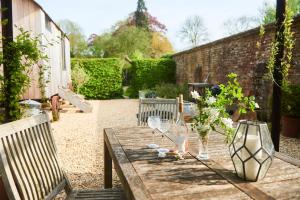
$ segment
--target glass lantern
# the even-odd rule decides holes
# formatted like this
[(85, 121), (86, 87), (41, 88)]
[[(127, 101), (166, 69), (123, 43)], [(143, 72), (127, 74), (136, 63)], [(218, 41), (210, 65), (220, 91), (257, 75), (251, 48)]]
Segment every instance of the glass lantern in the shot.
[(264, 122), (252, 121), (248, 121), (244, 120), (239, 122), (235, 135), (232, 142), (229, 147), (231, 158), (233, 162), (237, 175), (245, 180), (250, 181), (257, 181), (264, 178), (272, 162), (275, 152), (267, 124)]

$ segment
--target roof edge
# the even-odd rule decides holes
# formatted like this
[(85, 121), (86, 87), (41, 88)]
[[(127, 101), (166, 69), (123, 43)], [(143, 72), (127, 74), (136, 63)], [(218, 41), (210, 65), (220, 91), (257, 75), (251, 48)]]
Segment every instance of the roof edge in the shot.
[(66, 34), (56, 23), (45, 10), (39, 3), (34, 0), (32, 0), (33, 3), (40, 8), (51, 21), (62, 34), (69, 40), (69, 38)]

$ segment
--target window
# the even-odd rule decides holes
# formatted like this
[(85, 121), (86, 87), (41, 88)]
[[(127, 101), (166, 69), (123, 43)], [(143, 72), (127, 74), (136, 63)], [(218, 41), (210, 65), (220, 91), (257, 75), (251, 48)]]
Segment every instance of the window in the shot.
[(50, 32), (52, 32), (51, 26), (51, 22), (50, 18), (46, 15), (45, 16), (45, 25), (46, 29)]
[(64, 70), (66, 70), (66, 59), (65, 54), (66, 56), (65, 47), (65, 40), (64, 36), (62, 36), (61, 41), (61, 56), (62, 70), (66, 71)]

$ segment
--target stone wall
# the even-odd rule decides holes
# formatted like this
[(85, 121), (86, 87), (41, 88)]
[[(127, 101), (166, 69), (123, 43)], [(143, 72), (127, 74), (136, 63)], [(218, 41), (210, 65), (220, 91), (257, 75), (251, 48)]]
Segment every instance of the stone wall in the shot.
[[(177, 66), (176, 71), (176, 79), (178, 84), (182, 84), (188, 82), (203, 82), (208, 76), (208, 82), (216, 84), (226, 82), (226, 74), (233, 72), (238, 74), (239, 81), (244, 89), (244, 93), (247, 94), (255, 95), (262, 110), (260, 117), (265, 120), (269, 117), (265, 115), (269, 110), (272, 87), (272, 82), (269, 80), (264, 78), (267, 71), (266, 66), (270, 53), (271, 43), (275, 36), (275, 25), (268, 25), (265, 29), (266, 32), (263, 38), (259, 38), (259, 28), (257, 28), (241, 33), (222, 39), (188, 50), (174, 54), (173, 58), (176, 62)], [(294, 19), (293, 30), (295, 34), (296, 43), (293, 54), (293, 66), (290, 72), (290, 80), (296, 84), (300, 84), (300, 15)], [(258, 49), (256, 43), (261, 40), (262, 44), (260, 49)]]

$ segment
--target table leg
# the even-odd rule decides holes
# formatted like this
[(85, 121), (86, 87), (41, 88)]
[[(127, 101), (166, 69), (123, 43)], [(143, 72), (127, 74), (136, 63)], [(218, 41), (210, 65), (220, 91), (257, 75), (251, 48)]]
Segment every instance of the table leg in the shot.
[(106, 142), (104, 142), (104, 188), (112, 188), (112, 159), (110, 155), (107, 147)]

